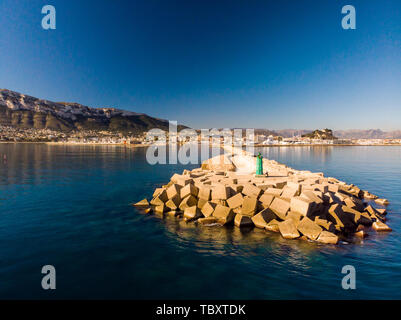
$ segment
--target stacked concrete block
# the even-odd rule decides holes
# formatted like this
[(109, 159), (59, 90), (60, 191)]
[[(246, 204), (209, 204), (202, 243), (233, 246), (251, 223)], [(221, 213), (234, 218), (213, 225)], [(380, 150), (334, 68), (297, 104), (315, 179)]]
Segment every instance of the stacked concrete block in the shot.
[(167, 215), (172, 218), (183, 219), (188, 223), (194, 222), (202, 227), (232, 225), (240, 228), (253, 227), (271, 232), (279, 232), (285, 239), (300, 239), (330, 244), (338, 244), (340, 239), (348, 239), (353, 236), (363, 238), (371, 231), (378, 232), (392, 231), (390, 227), (385, 224), (387, 211), (388, 200), (381, 198), (355, 186), (331, 177), (327, 178), (321, 173), (291, 169), (272, 160), (264, 159), (265, 169), (275, 175), (263, 177), (256, 177), (252, 174), (243, 174), (236, 172), (234, 164), (224, 164), (208, 161), (200, 168), (185, 170), (180, 174), (174, 174), (168, 183), (155, 189), (151, 200), (144, 199), (134, 204), (139, 212), (148, 214), (153, 212), (159, 216)]

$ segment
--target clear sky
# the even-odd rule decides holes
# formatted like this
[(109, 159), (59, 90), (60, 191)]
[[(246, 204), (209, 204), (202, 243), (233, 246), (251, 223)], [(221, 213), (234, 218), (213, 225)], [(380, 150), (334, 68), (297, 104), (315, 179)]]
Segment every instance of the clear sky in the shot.
[[(95, 107), (118, 107), (172, 120), (197, 128), (223, 127), (286, 128), (305, 128), (359, 129), (378, 128), (386, 130), (401, 129), (401, 0), (318, 0), (235, 1), (213, 0), (154, 1), (72, 0), (0, 0), (0, 87), (50, 100), (76, 102)], [(56, 30), (43, 30), (41, 26), (41, 8), (48, 3), (56, 7)], [(341, 7), (351, 3), (356, 9), (356, 30), (343, 30), (341, 26)]]

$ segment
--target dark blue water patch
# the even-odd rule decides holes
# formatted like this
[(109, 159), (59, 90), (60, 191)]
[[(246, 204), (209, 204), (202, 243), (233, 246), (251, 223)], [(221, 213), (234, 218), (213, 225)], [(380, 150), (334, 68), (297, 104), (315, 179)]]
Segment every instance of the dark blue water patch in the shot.
[[(0, 299), (57, 299), (71, 298), (82, 299), (152, 299), (345, 299), (401, 299), (401, 284), (397, 280), (401, 270), (400, 238), (401, 186), (401, 147), (288, 147), (262, 149), (264, 155), (298, 169), (319, 171), (357, 185), (390, 200), (388, 223), (395, 231), (387, 234), (371, 233), (369, 238), (358, 243), (332, 246), (282, 239), (279, 235), (258, 230), (242, 232), (235, 228), (200, 227), (172, 218), (161, 219), (156, 216), (144, 215), (128, 204), (151, 196), (155, 187), (167, 183), (172, 174), (198, 165), (148, 165), (144, 148), (135, 149), (115, 146), (52, 146), (36, 144), (1, 144), (0, 155), (7, 154), (7, 161), (0, 164)], [(41, 288), (41, 267), (47, 264), (55, 265), (57, 273), (57, 290), (47, 292)], [(356, 290), (344, 290), (341, 286), (343, 265), (353, 265), (356, 269)]]

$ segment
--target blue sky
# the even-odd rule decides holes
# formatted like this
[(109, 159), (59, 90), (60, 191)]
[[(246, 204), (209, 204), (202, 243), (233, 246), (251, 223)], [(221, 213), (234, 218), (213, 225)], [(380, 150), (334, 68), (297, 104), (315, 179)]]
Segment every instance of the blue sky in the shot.
[[(159, 0), (128, 1), (50, 0), (0, 0), (0, 87), (55, 101), (70, 101), (96, 107), (118, 107), (172, 120), (197, 128), (221, 127), (288, 128), (306, 128), (358, 129), (379, 128), (386, 130), (401, 129), (401, 1), (356, 0), (228, 1), (189, 0), (185, 1)], [(50, 3), (56, 7), (57, 29), (45, 31), (41, 27), (41, 7)], [(351, 3), (356, 9), (356, 30), (343, 30), (341, 26), (341, 7)]]

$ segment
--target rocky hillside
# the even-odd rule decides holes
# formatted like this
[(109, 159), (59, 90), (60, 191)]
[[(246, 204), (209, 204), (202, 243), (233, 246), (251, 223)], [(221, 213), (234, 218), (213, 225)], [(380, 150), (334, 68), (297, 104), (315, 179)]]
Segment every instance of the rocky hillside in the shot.
[[(168, 121), (152, 117), (145, 114), (111, 108), (95, 108), (89, 107), (76, 103), (54, 102), (40, 99), (5, 89), (0, 89), (0, 125), (22, 128), (49, 129), (67, 132), (75, 130), (93, 130), (98, 131), (105, 130), (117, 132), (123, 132), (140, 133), (155, 128), (159, 128), (164, 130), (168, 130)], [(178, 125), (178, 131), (186, 127)]]
[(337, 139), (333, 134), (333, 131), (330, 129), (324, 129), (322, 130), (314, 130), (313, 132), (302, 135), (302, 137), (304, 137), (312, 139), (328, 140), (332, 140)]
[(345, 130), (335, 131), (335, 135), (340, 138), (349, 139), (401, 139), (401, 130), (391, 131), (383, 131), (379, 129), (370, 129), (368, 130)]

